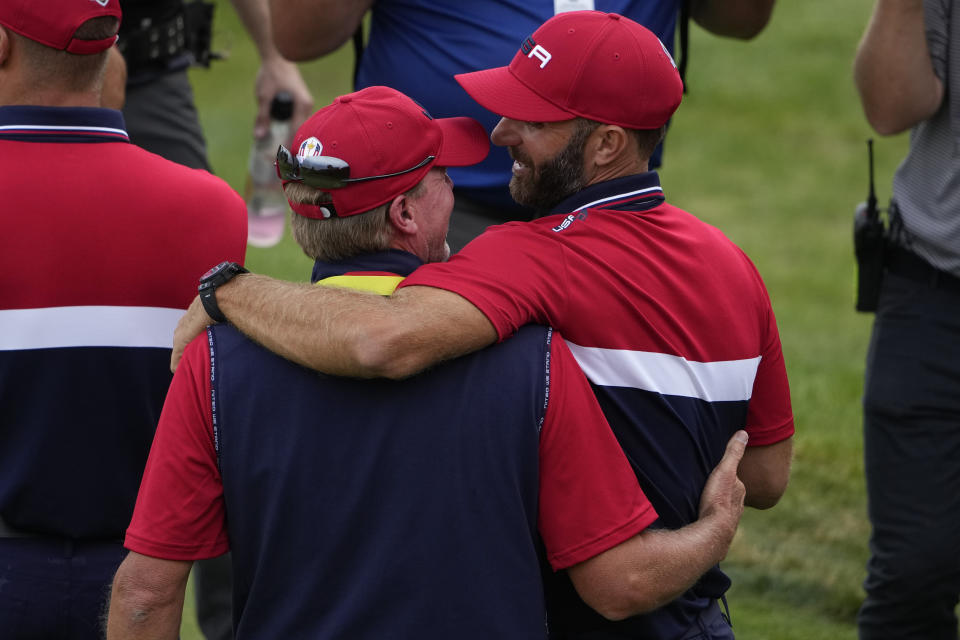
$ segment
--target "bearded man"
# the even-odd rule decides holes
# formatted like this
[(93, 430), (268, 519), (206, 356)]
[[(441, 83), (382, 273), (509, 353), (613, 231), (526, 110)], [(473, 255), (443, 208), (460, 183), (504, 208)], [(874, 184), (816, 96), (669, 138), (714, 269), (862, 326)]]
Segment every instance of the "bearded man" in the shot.
[[(592, 11), (574, 11), (552, 17), (526, 40), (509, 66), (459, 75), (456, 79), (478, 103), (502, 117), (490, 138), (514, 157), (511, 193), (517, 200), (547, 214), (536, 220), (491, 227), (448, 261), (421, 266), (390, 297), (366, 296), (343, 290), (309, 288), (252, 275), (236, 278), (216, 291), (220, 310), (238, 329), (271, 350), (311, 368), (340, 375), (402, 377), (509, 337), (527, 323), (543, 323), (561, 331), (587, 378), (642, 487), (659, 515), (652, 527), (677, 531), (697, 520), (700, 495), (730, 436), (741, 427), (749, 433), (749, 445), (739, 467), (748, 506), (768, 509), (779, 500), (788, 482), (794, 427), (787, 378), (776, 322), (763, 281), (748, 257), (721, 232), (667, 202), (656, 173), (648, 170), (651, 154), (682, 97), (682, 84), (672, 57), (652, 32), (623, 16)], [(583, 602), (570, 581), (599, 562), (624, 562), (608, 552), (549, 577), (547, 592), (551, 634), (557, 638), (733, 638), (732, 630), (718, 605), (731, 583), (717, 565), (705, 572), (693, 587), (650, 613), (625, 617), (606, 611), (606, 620)], [(211, 321), (197, 300), (177, 328), (176, 348), (181, 348)]]

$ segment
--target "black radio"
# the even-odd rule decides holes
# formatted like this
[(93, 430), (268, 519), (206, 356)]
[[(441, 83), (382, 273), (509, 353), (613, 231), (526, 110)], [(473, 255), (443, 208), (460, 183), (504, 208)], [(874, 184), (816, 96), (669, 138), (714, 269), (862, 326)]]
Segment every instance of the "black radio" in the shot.
[(863, 312), (874, 312), (877, 308), (883, 272), (886, 231), (877, 202), (874, 186), (874, 178), (872, 138), (868, 142), (869, 178), (868, 200), (857, 205), (854, 217), (854, 247), (858, 271), (855, 310)]

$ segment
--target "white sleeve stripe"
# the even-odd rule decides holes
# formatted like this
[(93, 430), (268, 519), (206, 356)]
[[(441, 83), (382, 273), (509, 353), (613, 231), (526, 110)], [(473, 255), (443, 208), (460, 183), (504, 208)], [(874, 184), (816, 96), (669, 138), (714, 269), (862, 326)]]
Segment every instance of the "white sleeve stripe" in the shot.
[(651, 352), (585, 347), (567, 342), (575, 358), (590, 381), (600, 386), (633, 388), (668, 395), (697, 398), (706, 401), (745, 401), (751, 398), (753, 385), (761, 357), (738, 360), (710, 362), (694, 362), (678, 356)]
[(73, 306), (32, 309), (16, 309), (0, 310), (0, 351), (73, 347), (137, 347), (172, 348), (173, 333), (179, 319), (185, 312), (181, 309), (150, 307), (104, 306)]

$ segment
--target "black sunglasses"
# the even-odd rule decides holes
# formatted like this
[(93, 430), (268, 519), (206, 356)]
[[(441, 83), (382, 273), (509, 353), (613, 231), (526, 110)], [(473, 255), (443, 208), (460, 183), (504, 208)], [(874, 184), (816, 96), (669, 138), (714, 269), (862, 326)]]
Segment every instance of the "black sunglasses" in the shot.
[(300, 160), (281, 144), (278, 148), (275, 165), (278, 177), (283, 180), (299, 182), (318, 189), (331, 189), (342, 188), (348, 184), (393, 177), (405, 174), (421, 168), (434, 160), (437, 156), (429, 155), (416, 165), (408, 169), (394, 173), (364, 177), (350, 178), (350, 165), (342, 159), (330, 156), (312, 156), (306, 157)]

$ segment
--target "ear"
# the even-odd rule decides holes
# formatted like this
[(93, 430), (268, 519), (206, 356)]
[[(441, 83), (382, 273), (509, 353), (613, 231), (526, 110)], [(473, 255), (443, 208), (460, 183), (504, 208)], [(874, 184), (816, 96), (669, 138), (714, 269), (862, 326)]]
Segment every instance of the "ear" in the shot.
[(417, 233), (417, 216), (413, 206), (413, 201), (404, 194), (396, 197), (390, 202), (387, 214), (393, 227), (397, 234), (404, 235), (413, 235)]
[(7, 30), (3, 25), (0, 25), (0, 66), (3, 66), (10, 57), (11, 39)]
[(585, 159), (589, 164), (593, 164), (599, 167), (604, 167), (624, 159), (625, 155), (630, 153), (634, 146), (628, 133), (621, 126), (604, 124), (596, 128), (588, 138), (585, 149)]

